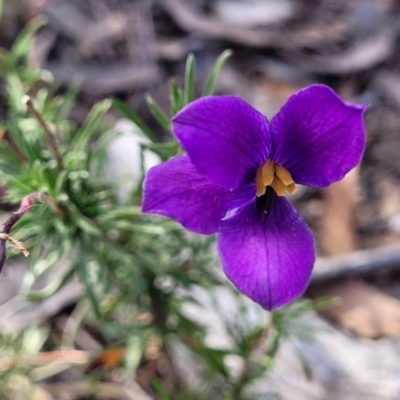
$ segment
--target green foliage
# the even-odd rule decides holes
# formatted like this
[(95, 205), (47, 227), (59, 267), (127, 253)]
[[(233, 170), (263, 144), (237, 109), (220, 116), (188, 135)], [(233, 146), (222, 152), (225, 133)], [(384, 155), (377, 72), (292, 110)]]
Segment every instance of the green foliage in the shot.
[(156, 142), (156, 139), (154, 135), (150, 129), (142, 119), (135, 113), (123, 102), (119, 100), (114, 98), (113, 103), (114, 107), (118, 109), (121, 113), (123, 115), (128, 119), (132, 121), (141, 131), (142, 133), (146, 135), (148, 139), (152, 142)]
[(189, 54), (189, 56), (187, 57), (185, 73), (185, 85), (183, 95), (183, 104), (184, 106), (188, 104), (192, 101), (194, 100), (195, 82), (195, 59), (193, 55), (194, 54)]
[(37, 327), (33, 326), (20, 333), (8, 334), (4, 334), (0, 336), (0, 352), (2, 361), (0, 364), (0, 399), (29, 398), (35, 387), (34, 379), (29, 379), (30, 376), (34, 376), (38, 368), (29, 363), (29, 359), (37, 354), (43, 346), (49, 334), (49, 329), (46, 327)]
[(154, 117), (155, 117), (162, 127), (163, 127), (167, 130), (170, 130), (170, 122), (169, 118), (162, 109), (154, 100), (150, 95), (146, 95), (146, 101), (149, 108)]
[[(170, 114), (171, 118), (175, 115), (185, 106), (195, 99), (196, 73), (196, 61), (193, 54), (189, 54), (186, 62), (184, 82), (184, 88), (182, 89), (172, 80), (170, 84)], [(203, 88), (203, 96), (212, 95), (215, 90), (215, 85), (219, 74), (229, 58), (232, 54), (232, 50), (225, 50), (216, 60), (209, 73)], [(150, 95), (146, 95), (146, 100), (151, 112), (162, 127), (169, 131), (170, 129), (170, 119)], [(131, 112), (127, 106), (120, 101), (116, 101), (114, 104), (125, 116), (142, 129), (145, 134), (149, 137), (151, 141), (154, 141), (149, 129), (138, 116)]]
[(232, 54), (232, 50), (225, 50), (217, 59), (214, 64), (214, 65), (211, 69), (208, 76), (204, 87), (203, 94), (204, 96), (211, 95), (214, 93), (215, 86), (217, 78), (223, 67), (228, 59)]
[[(180, 152), (175, 139), (161, 144), (142, 119), (119, 100), (104, 100), (93, 107), (83, 124), (79, 127), (68, 118), (80, 87), (74, 84), (65, 95), (58, 95), (48, 72), (31, 69), (27, 56), (35, 33), (44, 22), (35, 19), (22, 32), (11, 49), (0, 55), (0, 69), (8, 110), (6, 120), (0, 123), (0, 180), (6, 188), (6, 201), (17, 205), (25, 196), (35, 194), (38, 200), (32, 210), (19, 221), (13, 233), (30, 250), (29, 267), (22, 283), (22, 292), (32, 301), (40, 301), (56, 293), (76, 276), (82, 284), (83, 292), (77, 308), (84, 304), (82, 318), (87, 323), (97, 326), (108, 347), (126, 347), (125, 372), (131, 376), (147, 361), (146, 352), (151, 344), (158, 343), (157, 351), (167, 357), (179, 342), (200, 367), (198, 382), (190, 388), (180, 381), (168, 386), (164, 380), (154, 376), (149, 385), (158, 399), (246, 399), (245, 390), (252, 381), (270, 369), (281, 339), (293, 333), (288, 325), (310, 307), (282, 310), (274, 314), (270, 322), (254, 324), (248, 320), (249, 302), (237, 296), (238, 311), (234, 321), (225, 321), (221, 311), (220, 317), (233, 344), (230, 348), (218, 349), (208, 344), (206, 328), (184, 312), (184, 303), (199, 306), (199, 299), (192, 293), (199, 287), (207, 289), (212, 297), (215, 290), (224, 285), (216, 267), (214, 238), (191, 235), (170, 220), (140, 214), (140, 186), (135, 187), (125, 204), (118, 201), (115, 184), (105, 177), (105, 149), (116, 136), (107, 122), (106, 115), (112, 105), (137, 126), (150, 143), (143, 144), (143, 150), (151, 150), (164, 161)], [(188, 55), (183, 89), (171, 81), (171, 117), (195, 98), (195, 57)], [(211, 70), (203, 91), (205, 95), (212, 94), (218, 74), (232, 52), (224, 51)], [(146, 101), (153, 115), (166, 130), (170, 130), (170, 118), (149, 95)], [(226, 363), (227, 356), (240, 357), (244, 366), (239, 376), (234, 377)], [(21, 348), (20, 339), (4, 344), (0, 341), (2, 355)], [(4, 383), (9, 373), (22, 374), (18, 366), (7, 370), (1, 378)], [(36, 289), (37, 280), (45, 281), (43, 289)], [(41, 346), (31, 347), (37, 351), (41, 350)], [(143, 315), (150, 316), (145, 322)], [(28, 330), (22, 335), (33, 333)]]

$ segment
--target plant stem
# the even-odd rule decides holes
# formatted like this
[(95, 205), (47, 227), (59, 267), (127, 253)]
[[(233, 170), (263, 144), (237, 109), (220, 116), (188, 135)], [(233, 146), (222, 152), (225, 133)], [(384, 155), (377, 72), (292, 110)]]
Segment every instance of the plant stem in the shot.
[(23, 97), (23, 101), (26, 105), (28, 109), (43, 129), (48, 141), (54, 157), (56, 159), (59, 170), (63, 169), (62, 159), (60, 153), (59, 153), (57, 144), (54, 133), (51, 130), (48, 125), (39, 112), (35, 107), (30, 97), (26, 95)]
[(9, 149), (20, 163), (25, 163), (26, 161), (25, 157), (21, 151), (19, 149), (15, 143), (12, 137), (5, 128), (0, 128), (0, 139), (3, 139), (8, 145)]

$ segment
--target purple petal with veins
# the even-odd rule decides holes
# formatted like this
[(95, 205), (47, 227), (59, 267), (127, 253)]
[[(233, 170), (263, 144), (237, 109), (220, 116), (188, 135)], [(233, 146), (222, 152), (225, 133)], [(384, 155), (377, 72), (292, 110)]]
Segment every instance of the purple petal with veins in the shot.
[(170, 160), (151, 169), (147, 174), (144, 186), (143, 212), (157, 214), (171, 218), (181, 223), (184, 227), (197, 233), (210, 234), (217, 232), (221, 220), (227, 212), (227, 205), (230, 194), (229, 189), (213, 183), (197, 172), (187, 155), (183, 155)]
[(237, 289), (268, 310), (283, 306), (304, 293), (310, 278), (315, 256), (313, 237), (308, 227), (288, 201), (283, 197), (275, 196), (273, 209), (270, 215), (258, 212), (254, 202), (249, 204), (234, 216), (222, 222), (218, 238), (218, 246), (224, 272)]
[(232, 96), (210, 96), (198, 100), (190, 104), (174, 117), (172, 124), (173, 131), (198, 171), (208, 177), (210, 181), (234, 189), (252, 180), (258, 167), (268, 156), (270, 151), (269, 134), (269, 127), (266, 117), (260, 113), (240, 98)]
[(365, 146), (365, 134), (363, 122), (363, 115), (367, 107), (343, 102), (330, 88), (322, 85), (313, 85), (294, 94), (271, 121), (270, 130), (273, 145), (272, 154), (274, 161), (285, 167), (291, 174), (296, 183), (314, 187), (324, 187), (343, 178), (345, 174), (355, 167), (360, 162)]

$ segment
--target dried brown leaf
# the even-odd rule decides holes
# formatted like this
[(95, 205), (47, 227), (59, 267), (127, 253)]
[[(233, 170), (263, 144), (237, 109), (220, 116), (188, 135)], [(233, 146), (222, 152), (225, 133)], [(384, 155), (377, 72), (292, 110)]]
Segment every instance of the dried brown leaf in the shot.
[(358, 170), (356, 169), (348, 173), (343, 180), (332, 185), (324, 190), (324, 213), (321, 219), (320, 225), (321, 245), (326, 254), (331, 256), (336, 255), (349, 253), (357, 248), (357, 239), (355, 235), (355, 230), (353, 220), (353, 212), (357, 199), (358, 175)]
[(313, 290), (312, 295), (316, 297), (325, 296), (332, 296), (337, 298), (337, 305), (323, 312), (327, 317), (336, 323), (360, 336), (368, 338), (374, 339), (384, 336), (400, 336), (400, 301), (392, 297), (387, 295), (374, 287), (358, 280), (352, 280), (344, 283), (342, 282)]

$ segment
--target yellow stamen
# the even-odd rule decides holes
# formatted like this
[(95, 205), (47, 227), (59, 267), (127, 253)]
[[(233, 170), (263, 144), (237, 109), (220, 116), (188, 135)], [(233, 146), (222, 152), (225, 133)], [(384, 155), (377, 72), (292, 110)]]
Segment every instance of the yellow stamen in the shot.
[(262, 180), (264, 185), (267, 186), (271, 185), (274, 179), (274, 162), (270, 159), (262, 165)]
[(279, 164), (275, 164), (275, 172), (276, 176), (280, 178), (280, 179), (283, 183), (286, 186), (290, 185), (294, 183), (293, 179), (290, 173), (284, 168), (280, 165)]
[(286, 190), (289, 194), (293, 194), (296, 190), (296, 186), (295, 183), (293, 183), (291, 184), (286, 186), (285, 190), (286, 188)]
[(260, 166), (257, 171), (256, 174), (256, 196), (258, 197), (262, 196), (265, 192), (266, 188), (264, 184), (263, 185), (262, 172), (262, 166)]
[(267, 186), (271, 186), (275, 191), (278, 196), (284, 196), (285, 192), (286, 191), (291, 194), (295, 193), (296, 187), (293, 179), (291, 175), (285, 168), (280, 165), (275, 163), (273, 160), (269, 159), (257, 169), (256, 176), (256, 196), (259, 197), (263, 196), (265, 194)]
[(279, 177), (275, 176), (275, 178), (271, 185), (272, 188), (274, 189), (278, 196), (284, 196), (285, 192), (285, 186), (283, 182), (281, 181)]

